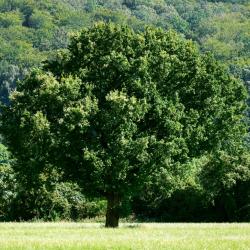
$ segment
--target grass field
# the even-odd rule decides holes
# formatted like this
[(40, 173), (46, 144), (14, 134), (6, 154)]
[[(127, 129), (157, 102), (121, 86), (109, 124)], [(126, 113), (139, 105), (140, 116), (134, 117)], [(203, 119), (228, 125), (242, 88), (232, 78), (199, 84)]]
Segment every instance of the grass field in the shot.
[(101, 224), (93, 223), (2, 223), (0, 226), (0, 250), (54, 250), (60, 250), (107, 249), (155, 249), (153, 250), (166, 249), (176, 250), (185, 249), (204, 249), (208, 250), (213, 249), (219, 250), (242, 249), (250, 249), (250, 224), (173, 224), (158, 224), (154, 223), (130, 224), (121, 224), (120, 229), (105, 229)]

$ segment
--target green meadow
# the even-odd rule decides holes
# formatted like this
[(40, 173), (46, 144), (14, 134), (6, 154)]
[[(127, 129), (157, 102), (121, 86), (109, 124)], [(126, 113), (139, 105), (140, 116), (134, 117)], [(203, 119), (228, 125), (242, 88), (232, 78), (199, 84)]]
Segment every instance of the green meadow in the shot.
[(166, 249), (176, 250), (185, 249), (204, 249), (208, 250), (213, 249), (219, 250), (242, 249), (250, 249), (250, 223), (234, 224), (206, 224), (176, 223), (170, 224), (162, 223), (146, 223), (130, 224), (122, 223), (119, 229), (105, 229), (102, 224), (96, 223), (2, 223), (0, 226), (0, 250), (71, 250), (94, 249), (155, 249), (153, 250)]

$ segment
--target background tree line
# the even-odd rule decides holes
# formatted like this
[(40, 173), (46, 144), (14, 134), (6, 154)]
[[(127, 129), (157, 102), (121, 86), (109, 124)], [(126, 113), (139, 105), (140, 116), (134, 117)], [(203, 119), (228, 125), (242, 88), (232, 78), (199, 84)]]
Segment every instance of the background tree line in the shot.
[[(181, 0), (177, 1), (165, 0), (144, 1), (140, 0), (116, 0), (104, 1), (100, 0), (50, 1), (14, 0), (1, 0), (0, 8), (0, 98), (3, 103), (8, 103), (9, 94), (15, 87), (17, 81), (22, 79), (32, 67), (40, 66), (43, 61), (49, 58), (53, 58), (57, 49), (66, 50), (69, 43), (70, 34), (90, 26), (97, 21), (112, 22), (120, 24), (126, 24), (136, 30), (144, 30), (146, 25), (161, 27), (166, 30), (173, 29), (177, 31), (187, 38), (196, 42), (202, 52), (212, 51), (217, 59), (226, 64), (230, 72), (239, 77), (248, 85), (250, 80), (250, 42), (250, 3), (246, 1), (209, 1)], [(231, 185), (226, 185), (222, 179), (223, 175), (217, 175), (218, 185), (205, 189), (195, 182), (176, 191), (170, 197), (163, 183), (156, 185), (149, 185), (147, 195), (138, 197), (132, 201), (132, 206), (124, 207), (124, 215), (133, 212), (143, 218), (152, 218), (162, 220), (215, 220), (219, 221), (238, 220), (249, 220), (249, 180), (247, 176)], [(27, 219), (38, 218), (53, 219), (57, 217), (64, 218), (81, 218), (103, 213), (104, 201), (88, 201), (81, 193), (75, 184), (62, 182), (58, 173), (51, 173), (41, 177), (38, 187), (28, 190), (20, 186), (11, 168), (12, 160), (6, 148), (1, 146), (1, 183), (3, 187), (1, 193), (1, 209), (2, 219)], [(26, 207), (27, 213), (23, 214), (17, 208)], [(86, 207), (86, 213), (82, 214), (79, 207)], [(247, 165), (248, 157), (241, 160)]]

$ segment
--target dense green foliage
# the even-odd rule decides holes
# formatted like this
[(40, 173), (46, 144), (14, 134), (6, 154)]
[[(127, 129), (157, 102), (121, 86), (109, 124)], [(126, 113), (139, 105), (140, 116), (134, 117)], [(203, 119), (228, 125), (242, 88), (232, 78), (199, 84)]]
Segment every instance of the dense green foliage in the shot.
[[(166, 30), (173, 29), (197, 43), (201, 52), (212, 51), (217, 59), (223, 62), (235, 76), (240, 77), (250, 89), (250, 6), (249, 0), (174, 0), (73, 0), (0, 0), (0, 100), (5, 103), (9, 103), (9, 94), (16, 87), (17, 81), (23, 78), (33, 66), (41, 66), (41, 62), (49, 58), (53, 58), (58, 49), (65, 51), (69, 43), (69, 38), (73, 33), (91, 25), (97, 21), (112, 22), (120, 24), (125, 24), (137, 31), (145, 30), (145, 24), (160, 27)], [(132, 209), (143, 216), (167, 220), (225, 220), (249, 220), (250, 214), (249, 173), (249, 162), (247, 153), (236, 150), (233, 154), (226, 152), (219, 152), (216, 162), (223, 166), (222, 171), (216, 171), (217, 165), (213, 165), (208, 168), (211, 172), (203, 172), (200, 179), (207, 182), (198, 185), (191, 177), (187, 186), (169, 178), (161, 177), (156, 173), (150, 185), (144, 187), (147, 191), (147, 195), (139, 196)], [(0, 219), (30, 219), (34, 217), (39, 218), (52, 219), (57, 217), (66, 218), (76, 218), (74, 211), (85, 202), (85, 196), (80, 195), (78, 187), (71, 183), (63, 184), (62, 176), (47, 169), (46, 173), (41, 176), (34, 175), (33, 180), (29, 180), (26, 186), (26, 177), (17, 184), (15, 175), (10, 165), (13, 161), (1, 162), (0, 179), (1, 190), (0, 199)], [(71, 192), (73, 197), (79, 197), (79, 204), (72, 205), (72, 209), (68, 209), (67, 198), (62, 196), (61, 200), (67, 200), (66, 205), (52, 205), (52, 198), (58, 185), (65, 189), (65, 193)], [(5, 147), (1, 147), (1, 157), (10, 158)], [(88, 212), (83, 215), (79, 214), (79, 219), (94, 213)], [(171, 190), (171, 183), (175, 183), (178, 190)], [(26, 207), (27, 214), (20, 214), (23, 206)], [(195, 166), (204, 164), (204, 159), (199, 163), (191, 163)], [(175, 205), (182, 200), (184, 205)], [(102, 205), (97, 205), (100, 209), (102, 215)], [(64, 52), (57, 59), (63, 58)], [(173, 196), (169, 197), (171, 192), (175, 192)], [(75, 191), (69, 191), (71, 186)], [(244, 155), (239, 159), (238, 154)]]
[(14, 172), (11, 166), (15, 163), (10, 159), (10, 154), (4, 146), (0, 143), (0, 221), (9, 220), (40, 220), (38, 219), (47, 220), (57, 220), (61, 219), (68, 220), (74, 219), (79, 220), (89, 217), (102, 216), (105, 214), (106, 202), (101, 200), (88, 200), (82, 193), (80, 189), (76, 184), (64, 182), (60, 182), (57, 174), (50, 175), (50, 179), (46, 178), (46, 174), (44, 171), (40, 177), (36, 179), (36, 185), (26, 185), (22, 181), (17, 180), (19, 176)]
[(139, 195), (133, 202), (133, 209), (138, 216), (143, 220), (170, 221), (197, 221), (216, 221), (220, 222), (231, 221), (250, 221), (250, 208), (249, 203), (250, 199), (250, 161), (249, 152), (239, 151), (235, 148), (237, 152), (224, 151), (216, 152), (209, 160), (203, 157), (198, 179), (199, 181), (188, 183), (182, 186), (173, 192), (171, 196), (168, 195), (166, 183), (159, 183), (159, 177), (157, 176), (153, 179), (153, 183), (147, 185), (146, 190), (143, 195)]
[(6, 215), (10, 213), (9, 209), (11, 201), (13, 200), (16, 194), (16, 183), (13, 171), (11, 167), (11, 159), (10, 154), (7, 149), (6, 147), (1, 144), (0, 145), (0, 220), (1, 220), (6, 217)]
[[(55, 171), (62, 174), (63, 178), (76, 181), (87, 195), (106, 198), (108, 202), (106, 226), (117, 226), (120, 213), (120, 208), (125, 200), (132, 197), (156, 175), (156, 182), (164, 182), (162, 186), (168, 193), (192, 179), (193, 172), (200, 171), (201, 178), (208, 180), (211, 174), (215, 180), (228, 186), (248, 173), (248, 165), (237, 157), (243, 153), (242, 142), (246, 131), (243, 121), (246, 94), (242, 84), (227, 73), (224, 68), (210, 55), (200, 55), (193, 43), (182, 39), (174, 33), (148, 27), (144, 32), (137, 33), (125, 26), (100, 23), (89, 29), (84, 30), (73, 38), (67, 52), (58, 54), (57, 58), (46, 63), (45, 68), (47, 72), (36, 70), (17, 86), (17, 91), (12, 94), (10, 107), (3, 107), (1, 116), (4, 139), (17, 162), (13, 166), (25, 186), (36, 187), (38, 178), (52, 179)], [(212, 178), (208, 185), (213, 194), (218, 190), (216, 183)], [(242, 162), (243, 166), (238, 168)]]
[(89, 26), (97, 21), (110, 21), (121, 24), (127, 24), (137, 30), (144, 29), (145, 24), (152, 25), (166, 29), (171, 28), (198, 42), (202, 51), (213, 51), (217, 58), (228, 64), (232, 72), (248, 81), (250, 80), (246, 73), (249, 69), (250, 37), (250, 23), (249, 19), (250, 7), (249, 1), (215, 1), (193, 0), (111, 0), (107, 1), (99, 0), (53, 0), (0, 0), (0, 100), (7, 102), (9, 93), (14, 87), (18, 79), (22, 79), (30, 67), (37, 66), (55, 50), (68, 47), (68, 34)]

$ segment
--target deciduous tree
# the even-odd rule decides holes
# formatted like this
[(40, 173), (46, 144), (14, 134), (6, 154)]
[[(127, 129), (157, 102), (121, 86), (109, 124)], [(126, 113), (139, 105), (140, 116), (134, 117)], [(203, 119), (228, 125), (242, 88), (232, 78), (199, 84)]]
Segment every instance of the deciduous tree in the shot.
[(120, 209), (124, 200), (138, 192), (149, 176), (156, 172), (163, 173), (166, 178), (185, 178), (194, 159), (222, 149), (231, 143), (241, 140), (246, 128), (242, 121), (244, 108), (245, 90), (240, 82), (230, 76), (221, 65), (209, 55), (200, 55), (194, 44), (181, 38), (174, 32), (165, 32), (161, 29), (149, 28), (138, 34), (126, 26), (100, 23), (89, 29), (85, 29), (73, 38), (67, 53), (59, 54), (55, 60), (47, 63), (44, 70), (36, 70), (17, 86), (17, 91), (12, 94), (10, 107), (2, 107), (1, 128), (5, 136), (5, 140), (18, 163), (14, 168), (23, 176), (28, 176), (31, 184), (43, 169), (57, 168), (63, 172), (66, 179), (76, 180), (88, 195), (105, 197), (108, 201), (106, 220), (106, 227), (117, 227)]

